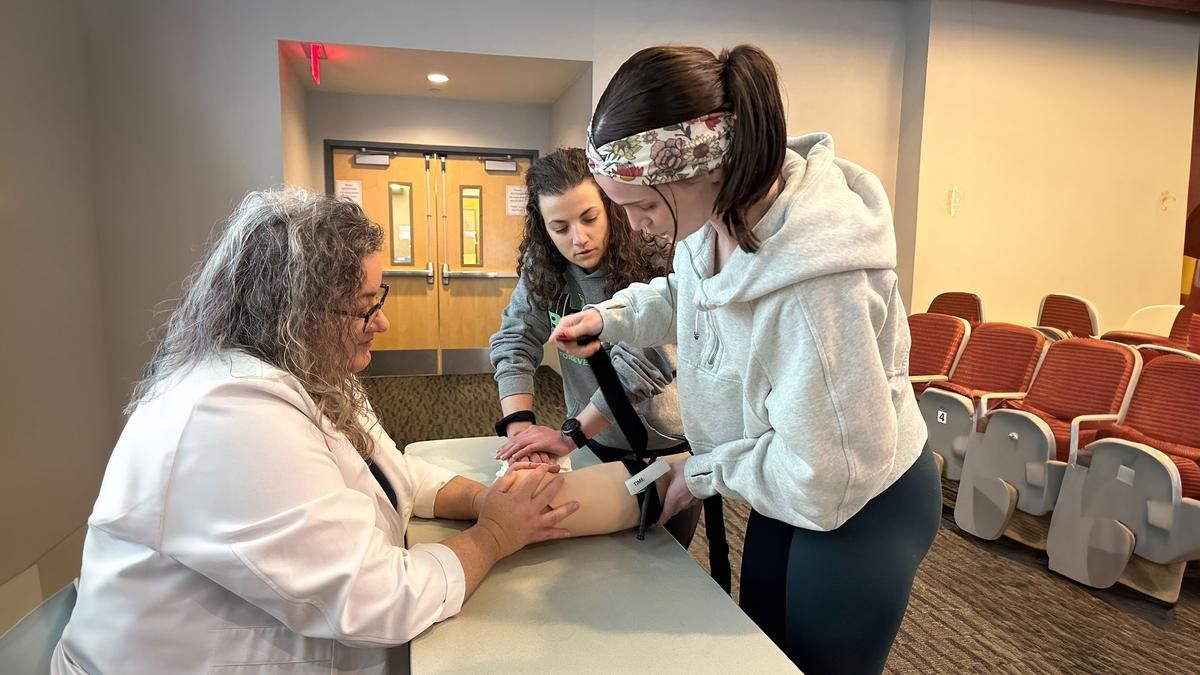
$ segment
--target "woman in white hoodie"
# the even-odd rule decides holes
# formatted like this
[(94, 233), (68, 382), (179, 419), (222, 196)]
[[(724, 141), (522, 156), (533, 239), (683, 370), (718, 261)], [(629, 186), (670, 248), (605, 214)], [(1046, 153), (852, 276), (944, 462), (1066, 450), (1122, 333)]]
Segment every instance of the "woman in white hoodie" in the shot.
[(941, 522), (940, 487), (934, 460), (923, 448), (927, 433), (907, 378), (910, 337), (895, 268), (895, 245), (889, 203), (877, 177), (834, 154), (832, 137), (820, 133), (788, 140), (776, 67), (759, 48), (744, 45), (717, 56), (699, 47), (653, 47), (636, 53), (618, 70), (599, 101), (589, 131), (588, 153), (595, 179), (612, 200), (626, 208), (632, 227), (677, 240), (673, 275), (633, 286), (589, 310), (564, 318), (550, 339), (577, 356), (589, 356), (597, 347), (574, 342), (586, 334), (639, 347), (677, 343), (680, 408), (694, 455), (671, 466), (662, 518), (714, 493), (748, 502), (752, 508), (744, 550), (741, 586), (741, 606), (802, 670), (812, 673), (881, 671), (904, 614), (916, 571)]

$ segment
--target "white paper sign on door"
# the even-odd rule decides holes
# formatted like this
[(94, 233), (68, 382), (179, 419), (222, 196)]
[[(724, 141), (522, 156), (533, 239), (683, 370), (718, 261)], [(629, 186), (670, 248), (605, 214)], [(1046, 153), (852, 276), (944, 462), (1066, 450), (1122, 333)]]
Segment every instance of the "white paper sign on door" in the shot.
[(528, 198), (528, 192), (526, 187), (522, 185), (506, 185), (506, 215), (511, 216), (523, 216), (526, 212), (526, 205)]
[(361, 208), (363, 203), (362, 200), (362, 183), (358, 180), (337, 180), (335, 183), (335, 196), (339, 198), (345, 198), (349, 199), (355, 203)]

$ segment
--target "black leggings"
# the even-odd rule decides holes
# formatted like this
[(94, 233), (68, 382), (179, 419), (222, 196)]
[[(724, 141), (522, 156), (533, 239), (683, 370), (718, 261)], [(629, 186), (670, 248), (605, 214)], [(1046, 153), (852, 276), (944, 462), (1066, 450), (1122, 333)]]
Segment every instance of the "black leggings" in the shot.
[(929, 549), (940, 524), (942, 510), (940, 480), (932, 453), (926, 448), (913, 466), (896, 482), (835, 531), (821, 532), (797, 528), (752, 511), (748, 523), (741, 576), (740, 606), (805, 674), (881, 673), (906, 611), (916, 570)]

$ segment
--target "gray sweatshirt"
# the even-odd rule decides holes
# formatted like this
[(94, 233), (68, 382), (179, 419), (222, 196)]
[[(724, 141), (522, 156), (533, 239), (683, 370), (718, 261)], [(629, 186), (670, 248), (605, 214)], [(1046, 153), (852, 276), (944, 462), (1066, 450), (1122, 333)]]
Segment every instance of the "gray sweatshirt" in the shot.
[(604, 322), (603, 340), (644, 346), (678, 343), (680, 401), (686, 433), (695, 454), (684, 468), (689, 489), (697, 498), (720, 494), (745, 501), (766, 516), (807, 529), (825, 531), (838, 528), (893, 483), (918, 459), (927, 435), (907, 374), (910, 336), (895, 269), (895, 241), (888, 198), (878, 179), (861, 167), (834, 156), (832, 137), (815, 133), (791, 140), (783, 169), (784, 189), (753, 231), (763, 244), (757, 254), (736, 250), (719, 273), (713, 274), (716, 234), (708, 224), (677, 246), (673, 276), (631, 286), (599, 306)]
[[(501, 398), (518, 394), (533, 394), (534, 371), (543, 358), (544, 344), (562, 316), (608, 298), (604, 292), (605, 272), (588, 273), (574, 264), (569, 264), (563, 293), (551, 303), (549, 311), (538, 308), (523, 277), (519, 280), (509, 303), (503, 312), (501, 328), (490, 340), (490, 354)], [(615, 371), (648, 432), (648, 448), (663, 449), (680, 445), (683, 433), (675, 380), (674, 346), (638, 349), (619, 343), (612, 346), (611, 357)], [(559, 352), (568, 415), (577, 416), (590, 401), (610, 422), (615, 422), (587, 361)], [(605, 446), (629, 450), (629, 443), (614, 423), (592, 439)], [(538, 420), (552, 428), (562, 421)]]

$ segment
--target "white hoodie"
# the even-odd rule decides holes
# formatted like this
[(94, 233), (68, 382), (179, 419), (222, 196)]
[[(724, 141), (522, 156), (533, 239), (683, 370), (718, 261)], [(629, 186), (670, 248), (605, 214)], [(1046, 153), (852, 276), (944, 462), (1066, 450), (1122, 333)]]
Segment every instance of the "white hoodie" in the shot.
[(895, 271), (895, 243), (889, 201), (878, 179), (863, 168), (834, 156), (833, 139), (825, 133), (791, 139), (783, 168), (784, 188), (754, 230), (762, 245), (756, 254), (737, 249), (719, 273), (713, 274), (716, 234), (710, 224), (679, 243), (672, 276), (634, 285), (598, 306), (604, 321), (603, 341), (648, 347), (677, 342), (679, 396), (685, 431), (695, 454), (686, 463), (689, 490), (701, 499), (717, 493), (747, 502), (763, 515), (811, 530), (835, 530), (899, 478), (919, 457), (927, 435), (908, 377), (909, 331)]

